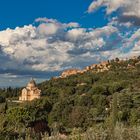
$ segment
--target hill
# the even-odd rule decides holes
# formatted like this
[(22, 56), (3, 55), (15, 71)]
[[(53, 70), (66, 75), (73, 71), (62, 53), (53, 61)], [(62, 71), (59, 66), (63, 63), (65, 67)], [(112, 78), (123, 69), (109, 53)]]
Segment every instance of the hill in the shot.
[(20, 104), (10, 102), (6, 102), (7, 99), (16, 99), (19, 95), (20, 88), (16, 90), (16, 94), (12, 95), (11, 94), (15, 89), (11, 89), (8, 91), (1, 90), (0, 95), (1, 102), (0, 107), (0, 129), (1, 137), (7, 136), (20, 135), (23, 131), (23, 130), (27, 133), (28, 128), (32, 128), (31, 124), (40, 122), (45, 123), (49, 126), (53, 133), (55, 129), (62, 133), (68, 134), (73, 132), (74, 128), (80, 129), (81, 133), (86, 131), (90, 128), (101, 127), (105, 129), (109, 128), (112, 130), (116, 125), (116, 123), (120, 123), (130, 127), (137, 125), (138, 126), (140, 122), (140, 57), (136, 57), (131, 59), (125, 60), (119, 60), (117, 57), (116, 59), (89, 66), (82, 70), (77, 70), (71, 73), (68, 70), (62, 73), (61, 77), (53, 78), (38, 85), (43, 92), (42, 98), (31, 102), (27, 102)]

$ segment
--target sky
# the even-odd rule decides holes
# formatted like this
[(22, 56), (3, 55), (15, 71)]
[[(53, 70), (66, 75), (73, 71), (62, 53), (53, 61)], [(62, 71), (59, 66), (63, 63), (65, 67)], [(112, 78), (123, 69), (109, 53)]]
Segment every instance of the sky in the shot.
[(5, 0), (1, 1), (0, 10), (0, 65), (1, 63), (0, 72), (0, 87), (15, 86), (24, 86), (32, 76), (37, 82), (41, 82), (54, 76), (57, 76), (64, 70), (72, 68), (76, 68), (81, 69), (91, 64), (118, 57), (122, 59), (140, 55), (140, 0), (76, 0), (72, 0), (68, 1), (64, 0), (15, 0)]

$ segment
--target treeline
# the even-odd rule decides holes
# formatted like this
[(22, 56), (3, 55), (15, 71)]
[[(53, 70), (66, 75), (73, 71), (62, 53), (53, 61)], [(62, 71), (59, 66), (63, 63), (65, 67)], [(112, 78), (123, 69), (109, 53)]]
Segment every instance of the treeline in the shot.
[(20, 88), (15, 88), (9, 87), (7, 88), (0, 88), (0, 103), (1, 103), (5, 102), (7, 98), (19, 97), (17, 96), (19, 96)]

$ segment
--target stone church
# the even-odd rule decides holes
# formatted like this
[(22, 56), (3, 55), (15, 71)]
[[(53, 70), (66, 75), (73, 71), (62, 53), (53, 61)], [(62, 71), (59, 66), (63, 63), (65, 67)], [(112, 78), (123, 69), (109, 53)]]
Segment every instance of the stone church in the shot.
[(24, 89), (22, 89), (21, 96), (19, 97), (19, 101), (31, 101), (35, 99), (39, 99), (41, 95), (41, 89), (40, 91), (36, 85), (36, 83), (32, 78), (30, 81)]

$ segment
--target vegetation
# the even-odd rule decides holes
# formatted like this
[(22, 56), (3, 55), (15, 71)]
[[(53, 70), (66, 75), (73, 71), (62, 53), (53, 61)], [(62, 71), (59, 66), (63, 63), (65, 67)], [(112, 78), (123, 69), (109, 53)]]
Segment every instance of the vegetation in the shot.
[[(40, 139), (40, 132), (42, 132), (42, 139), (48, 139), (47, 132), (51, 131), (52, 136), (51, 138), (56, 140), (56, 135), (58, 139), (58, 132), (62, 135), (67, 136), (67, 139), (72, 139), (76, 140), (85, 139), (101, 139), (109, 140), (113, 139), (117, 140), (126, 139), (140, 139), (139, 133), (140, 129), (140, 64), (137, 62), (140, 62), (140, 57), (124, 61), (121, 61), (117, 58), (116, 60), (109, 61), (111, 67), (108, 71), (98, 72), (94, 70), (90, 70), (82, 74), (72, 75), (68, 77), (64, 78), (53, 79), (53, 78), (38, 85), (43, 93), (41, 99), (30, 102), (20, 103), (15, 103), (11, 101), (14, 100), (19, 96), (20, 89), (15, 89), (9, 88), (0, 90), (0, 139), (18, 139), (22, 138), (31, 139)], [(47, 128), (46, 134), (42, 131), (41, 127)], [(128, 65), (131, 66), (128, 69)]]

